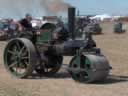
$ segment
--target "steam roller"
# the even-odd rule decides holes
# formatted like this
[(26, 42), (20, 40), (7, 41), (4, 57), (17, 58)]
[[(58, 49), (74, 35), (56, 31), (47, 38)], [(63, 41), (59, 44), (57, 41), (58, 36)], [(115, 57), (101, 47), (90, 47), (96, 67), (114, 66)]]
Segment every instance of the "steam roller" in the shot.
[(75, 8), (71, 6), (68, 10), (68, 29), (67, 29), (63, 26), (59, 27), (52, 23), (46, 23), (41, 26), (40, 30), (36, 31), (37, 32), (30, 31), (31, 35), (26, 32), (23, 32), (23, 34), (26, 33), (26, 35), (21, 35), (18, 37), (9, 41), (5, 49), (4, 54), (4, 64), (6, 69), (11, 75), (16, 77), (19, 78), (27, 78), (32, 75), (34, 71), (35, 72), (41, 76), (52, 77), (58, 72), (62, 65), (64, 55), (65, 56), (72, 56), (72, 59), (67, 69), (73, 79), (80, 82), (91, 83), (97, 81), (101, 81), (107, 78), (108, 75), (110, 70), (110, 66), (107, 59), (105, 57), (101, 52), (100, 48), (96, 48), (96, 42), (93, 40), (91, 32), (85, 32), (85, 38), (83, 39), (77, 38), (76, 34), (74, 33), (77, 33), (75, 27)]

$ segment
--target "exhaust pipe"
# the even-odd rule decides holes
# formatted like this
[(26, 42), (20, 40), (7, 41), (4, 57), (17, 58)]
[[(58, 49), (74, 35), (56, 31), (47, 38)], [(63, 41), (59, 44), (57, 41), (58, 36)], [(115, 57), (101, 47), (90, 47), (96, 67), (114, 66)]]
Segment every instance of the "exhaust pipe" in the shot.
[(75, 38), (75, 10), (77, 10), (73, 7), (69, 7), (68, 10), (68, 21), (69, 33), (72, 39), (74, 40)]

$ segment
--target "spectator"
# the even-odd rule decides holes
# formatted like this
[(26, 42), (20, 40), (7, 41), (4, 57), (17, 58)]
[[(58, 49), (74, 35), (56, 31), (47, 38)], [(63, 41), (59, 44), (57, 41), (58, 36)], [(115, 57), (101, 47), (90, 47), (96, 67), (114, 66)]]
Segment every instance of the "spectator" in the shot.
[(9, 19), (8, 21), (9, 25), (8, 23), (8, 29), (12, 31), (14, 31), (18, 30), (18, 26), (17, 21), (16, 23), (13, 19)]
[(21, 29), (21, 30), (25, 29), (26, 30), (32, 30), (32, 26), (31, 22), (32, 20), (32, 16), (30, 14), (26, 14), (25, 18), (24, 18), (19, 21)]

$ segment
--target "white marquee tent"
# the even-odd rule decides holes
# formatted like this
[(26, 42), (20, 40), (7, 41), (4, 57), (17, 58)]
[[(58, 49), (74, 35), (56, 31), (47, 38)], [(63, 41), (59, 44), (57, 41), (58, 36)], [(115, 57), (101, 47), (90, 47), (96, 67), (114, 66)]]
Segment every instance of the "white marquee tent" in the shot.
[(103, 21), (105, 19), (111, 19), (113, 17), (107, 14), (103, 14), (101, 15), (97, 15), (93, 17), (90, 17), (90, 19), (95, 19)]

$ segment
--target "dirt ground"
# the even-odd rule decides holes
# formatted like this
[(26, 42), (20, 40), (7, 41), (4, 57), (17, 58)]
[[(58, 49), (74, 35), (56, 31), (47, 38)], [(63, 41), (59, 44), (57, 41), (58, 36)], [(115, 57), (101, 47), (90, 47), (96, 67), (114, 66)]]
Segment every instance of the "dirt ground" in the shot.
[[(95, 84), (83, 84), (73, 81), (71, 77), (69, 75), (66, 70), (63, 70), (58, 73), (54, 78), (40, 78), (34, 79), (36, 78), (30, 79), (22, 79), (22, 80), (11, 77), (6, 71), (3, 65), (3, 51), (6, 44), (5, 42), (0, 42), (0, 59), (1, 57), (0, 64), (0, 96), (128, 96), (128, 49), (128, 31), (126, 33), (122, 34), (117, 34), (113, 33), (113, 25), (109, 23), (104, 23), (103, 25), (102, 23), (103, 33), (105, 34), (94, 36), (94, 38), (97, 42), (97, 46), (102, 49), (102, 53), (106, 56), (109, 61), (110, 64), (113, 68), (110, 73), (110, 75), (104, 82)], [(66, 59), (65, 57), (64, 64), (69, 64), (68, 63), (69, 59), (72, 59), (68, 57)], [(123, 27), (128, 29), (128, 24), (124, 24), (126, 25)], [(63, 69), (67, 66), (65, 65), (64, 65), (62, 69)]]

